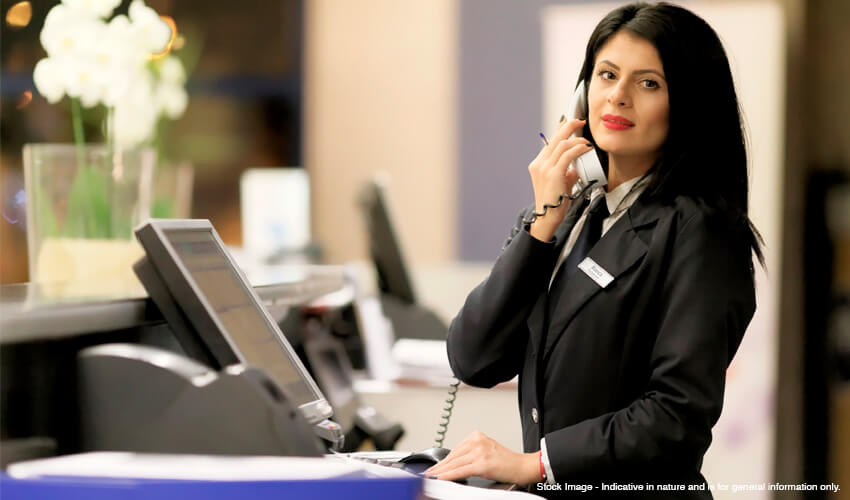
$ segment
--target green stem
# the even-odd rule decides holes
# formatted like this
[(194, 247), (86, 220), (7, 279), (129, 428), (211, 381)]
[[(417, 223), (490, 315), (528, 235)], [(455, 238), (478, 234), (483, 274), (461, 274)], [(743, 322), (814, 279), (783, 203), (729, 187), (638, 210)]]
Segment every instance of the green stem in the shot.
[(164, 130), (166, 126), (164, 118), (159, 118), (156, 122), (153, 142), (153, 146), (155, 149), (157, 157), (157, 165), (161, 165), (163, 161), (163, 143), (162, 138), (164, 134)]
[(79, 99), (75, 98), (71, 98), (71, 103), (72, 119), (74, 138), (76, 145), (80, 147), (85, 144), (84, 132), (82, 118), (82, 112)]
[(72, 185), (65, 227), (66, 234), (73, 237), (91, 237), (95, 235), (91, 232), (96, 230), (96, 226), (93, 222), (93, 212), (90, 208), (91, 203), (91, 176), (95, 171), (90, 171), (86, 162), (85, 139), (82, 115), (82, 108), (78, 98), (71, 98), (71, 114), (77, 164), (76, 173)]
[(82, 119), (82, 112), (79, 99), (75, 98), (71, 98), (71, 110), (74, 139), (76, 150), (78, 169), (82, 169), (85, 168), (85, 149), (84, 151), (85, 141)]
[(116, 150), (115, 145), (115, 110), (114, 106), (106, 106), (106, 121), (105, 140), (108, 153), (111, 157)]

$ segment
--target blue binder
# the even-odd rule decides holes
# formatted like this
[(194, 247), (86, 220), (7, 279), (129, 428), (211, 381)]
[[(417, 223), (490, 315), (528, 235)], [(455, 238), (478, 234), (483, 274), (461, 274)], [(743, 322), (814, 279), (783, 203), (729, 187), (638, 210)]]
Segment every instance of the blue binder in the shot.
[(319, 480), (238, 481), (151, 480), (145, 479), (60, 477), (52, 476), (33, 479), (16, 479), (0, 473), (0, 497), (4, 500), (56, 499), (69, 500), (158, 500), (177, 498), (181, 500), (201, 500), (286, 499), (371, 500), (377, 498), (412, 500), (420, 498), (423, 486), (423, 479), (414, 476), (406, 477), (378, 478), (359, 474)]

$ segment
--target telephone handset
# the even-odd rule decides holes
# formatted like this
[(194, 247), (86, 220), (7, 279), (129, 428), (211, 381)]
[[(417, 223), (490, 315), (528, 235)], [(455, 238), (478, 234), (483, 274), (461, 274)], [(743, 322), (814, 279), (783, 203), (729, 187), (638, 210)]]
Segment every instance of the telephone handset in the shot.
[[(607, 178), (604, 170), (600, 162), (595, 149), (594, 149), (583, 154), (573, 161), (570, 168), (574, 168), (579, 175), (579, 179), (574, 186), (571, 194), (575, 196), (595, 181), (595, 185), (602, 186), (607, 185)], [(567, 119), (586, 119), (588, 112), (588, 108), (586, 98), (586, 93), (584, 81), (580, 81), (574, 93), (567, 112)], [(578, 137), (583, 136), (580, 129), (572, 135)]]

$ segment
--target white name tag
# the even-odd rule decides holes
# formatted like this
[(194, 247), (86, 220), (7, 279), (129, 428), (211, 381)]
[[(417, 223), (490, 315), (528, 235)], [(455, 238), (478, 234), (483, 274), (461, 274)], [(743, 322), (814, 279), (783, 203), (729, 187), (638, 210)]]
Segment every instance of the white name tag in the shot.
[(600, 287), (604, 288), (612, 282), (614, 278), (605, 270), (594, 261), (588, 257), (583, 260), (577, 267), (581, 270), (597, 283)]

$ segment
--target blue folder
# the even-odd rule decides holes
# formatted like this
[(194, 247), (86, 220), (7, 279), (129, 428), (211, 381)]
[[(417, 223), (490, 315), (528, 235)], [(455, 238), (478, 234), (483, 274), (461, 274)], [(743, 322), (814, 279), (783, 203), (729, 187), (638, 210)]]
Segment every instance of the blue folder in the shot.
[(357, 474), (328, 479), (312, 480), (234, 481), (213, 481), (69, 477), (49, 476), (32, 479), (16, 479), (0, 473), (0, 499), (5, 500), (55, 499), (70, 500), (159, 500), (173, 498), (183, 500), (201, 500), (286, 499), (371, 500), (377, 498), (412, 500), (420, 498), (423, 486), (423, 480), (417, 476), (385, 478), (379, 478)]

